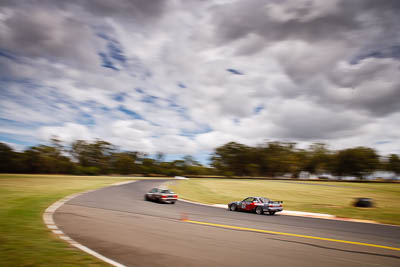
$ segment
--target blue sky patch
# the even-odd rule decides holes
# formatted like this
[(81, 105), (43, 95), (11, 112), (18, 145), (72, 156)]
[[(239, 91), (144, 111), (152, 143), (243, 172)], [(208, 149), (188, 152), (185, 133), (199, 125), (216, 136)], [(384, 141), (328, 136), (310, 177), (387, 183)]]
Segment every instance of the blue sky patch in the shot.
[(100, 109), (105, 112), (107, 112), (111, 111), (111, 109), (107, 107), (101, 107)]
[(125, 96), (126, 98), (126, 93), (120, 93), (118, 94), (114, 94), (113, 97), (114, 100), (120, 102), (124, 102)]
[(169, 101), (169, 106), (173, 108), (175, 111), (179, 113), (181, 117), (187, 120), (191, 120), (190, 116), (189, 116), (186, 108), (177, 104), (174, 101), (170, 100)]
[(94, 126), (96, 123), (95, 119), (89, 114), (85, 113), (82, 113), (82, 114), (78, 120), (76, 121), (80, 124), (82, 124), (90, 126)]
[(120, 62), (123, 63), (127, 60), (124, 54), (122, 46), (120, 42), (104, 33), (97, 33), (97, 36), (107, 41), (107, 54), (102, 52), (99, 54), (103, 54), (99, 56), (104, 57), (106, 58), (102, 60), (107, 62), (102, 66), (110, 68), (115, 69), (117, 68), (112, 64), (112, 59)]
[(400, 59), (400, 45), (394, 45), (381, 50), (373, 51), (371, 51), (367, 53), (361, 53), (355, 56), (350, 62), (350, 64), (357, 64), (362, 60), (368, 58), (391, 58)]
[(152, 72), (147, 70), (144, 75), (146, 78), (149, 78), (153, 76), (153, 73)]
[(121, 62), (125, 62), (126, 61), (126, 57), (124, 56), (122, 48), (119, 42), (115, 41), (110, 41), (108, 44), (108, 48), (111, 59), (112, 58)]
[(144, 118), (137, 113), (131, 110), (127, 109), (123, 106), (122, 105), (118, 107), (118, 110), (136, 119), (144, 120), (142, 119)]
[(264, 109), (263, 105), (261, 105), (257, 106), (254, 110), (254, 113), (257, 114), (258, 114)]
[(110, 40), (110, 38), (104, 33), (100, 32), (99, 31), (96, 35), (101, 38), (105, 40)]
[[(21, 127), (21, 126), (25, 128), (26, 129), (33, 129), (39, 126), (45, 125), (42, 123), (29, 123), (12, 120), (7, 119), (3, 118), (0, 118), (0, 126), (4, 125), (9, 126)], [(0, 131), (1, 133), (1, 129)]]
[(379, 141), (374, 144), (379, 145), (391, 143), (391, 141), (390, 141), (382, 140), (384, 141)]
[(10, 96), (11, 98), (15, 95), (14, 94), (13, 90), (9, 89), (11, 83), (12, 84), (13, 83), (19, 86), (24, 90), (30, 93), (34, 89), (38, 89), (36, 88), (40, 87), (33, 79), (29, 79), (25, 78), (26, 79), (14, 78), (7, 78), (5, 77), (0, 79), (0, 86), (3, 86), (2, 90), (0, 90), (0, 94)]
[[(210, 165), (211, 161), (210, 162), (211, 154), (208, 152), (201, 152), (199, 153), (193, 154), (191, 155), (195, 161), (196, 161), (204, 165)], [(183, 160), (184, 156), (186, 156), (186, 154), (166, 154), (165, 157), (165, 161), (171, 162), (177, 160)], [(155, 158), (155, 154), (151, 157)]]
[(119, 69), (113, 65), (113, 64), (109, 58), (105, 53), (100, 52), (99, 55), (102, 61), (102, 67), (108, 68), (112, 69), (116, 71), (119, 71)]
[(212, 131), (213, 129), (208, 126), (204, 126), (202, 129), (190, 131), (188, 130), (182, 129), (180, 135), (183, 136), (190, 137), (194, 137), (199, 134), (202, 134), (207, 133)]
[(175, 101), (169, 100), (168, 99), (169, 103), (169, 107), (174, 108), (179, 108), (181, 107), (174, 102)]
[(11, 125), (15, 124), (19, 125), (23, 125), (22, 123), (14, 120), (4, 119), (6, 118), (0, 118), (0, 126), (2, 123), (11, 124)]
[(13, 54), (2, 49), (0, 49), (0, 57), (4, 57), (8, 59), (16, 61), (17, 59), (17, 57)]
[(245, 75), (243, 73), (237, 70), (232, 68), (225, 69), (228, 70), (226, 71), (233, 73), (231, 74), (240, 75)]
[(156, 100), (159, 99), (158, 97), (150, 95), (147, 95), (145, 96), (141, 99), (142, 101), (143, 102), (151, 104), (155, 104)]
[(33, 146), (38, 144), (38, 141), (36, 140), (26, 141), (18, 139), (15, 138), (15, 135), (7, 134), (0, 134), (0, 142), (4, 142), (14, 144), (20, 145), (28, 147)]

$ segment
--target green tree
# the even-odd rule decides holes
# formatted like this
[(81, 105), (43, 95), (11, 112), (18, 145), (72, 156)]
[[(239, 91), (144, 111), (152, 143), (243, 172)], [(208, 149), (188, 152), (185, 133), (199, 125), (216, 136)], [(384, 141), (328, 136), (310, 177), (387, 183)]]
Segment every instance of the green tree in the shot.
[(149, 174), (156, 173), (157, 168), (156, 165), (155, 160), (150, 158), (143, 158), (142, 161), (141, 168), (141, 172), (145, 174)]
[(16, 172), (16, 163), (17, 153), (13, 151), (13, 149), (9, 146), (7, 144), (3, 143), (0, 142), (0, 172), (3, 173), (9, 173)]
[(82, 140), (78, 140), (72, 143), (70, 152), (74, 158), (78, 161), (81, 166), (86, 167), (96, 167), (99, 171), (99, 172), (103, 174), (107, 174), (110, 170), (110, 163), (112, 154), (115, 150), (115, 146), (108, 142), (98, 139), (92, 143)]
[(370, 174), (379, 168), (380, 164), (379, 157), (377, 153), (373, 149), (365, 147), (357, 147), (355, 148), (345, 149), (338, 152), (335, 158), (335, 165), (332, 171), (337, 175), (342, 176), (346, 175), (358, 177), (359, 179), (363, 179), (366, 175)]
[(157, 152), (155, 158), (155, 159), (157, 163), (161, 163), (164, 162), (165, 158), (165, 154), (161, 152)]
[(24, 172), (35, 173), (47, 173), (51, 174), (68, 173), (73, 173), (74, 165), (69, 158), (63, 155), (61, 150), (59, 146), (37, 145), (39, 146), (34, 146), (24, 151), (23, 155), (22, 160), (24, 164)]
[(299, 171), (300, 162), (297, 159), (298, 155), (296, 154), (295, 147), (295, 143), (273, 142), (269, 142), (265, 146), (261, 147), (261, 159), (262, 173), (265, 175), (274, 177), (280, 175), (287, 173), (291, 173), (294, 177)]
[(396, 173), (398, 175), (400, 175), (400, 160), (399, 156), (395, 154), (391, 154), (388, 159), (387, 170)]
[(251, 150), (251, 148), (242, 144), (234, 142), (230, 142), (220, 147), (216, 148), (214, 154), (212, 158), (212, 166), (218, 169), (222, 173), (231, 172), (235, 175), (241, 176), (249, 174), (246, 168), (249, 159), (248, 155)]
[(327, 146), (325, 144), (321, 143), (315, 143), (311, 145), (309, 149), (306, 153), (305, 158), (304, 170), (314, 174), (318, 174), (327, 173), (332, 171), (332, 152), (328, 150)]
[(113, 172), (126, 175), (128, 174), (132, 174), (138, 171), (137, 165), (136, 162), (137, 157), (137, 153), (133, 152), (122, 152), (120, 153), (113, 153), (111, 158)]
[(258, 164), (254, 163), (248, 163), (246, 166), (246, 173), (247, 173), (251, 176), (259, 176), (260, 174), (260, 166)]

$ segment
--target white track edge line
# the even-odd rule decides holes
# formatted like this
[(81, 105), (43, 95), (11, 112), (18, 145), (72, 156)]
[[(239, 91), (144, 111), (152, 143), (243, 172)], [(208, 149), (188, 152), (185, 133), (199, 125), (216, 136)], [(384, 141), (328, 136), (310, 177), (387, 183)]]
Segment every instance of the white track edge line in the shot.
[[(98, 190), (103, 188), (92, 190), (88, 190), (83, 192), (70, 195), (63, 198), (55, 202), (46, 209), (43, 213), (42, 218), (45, 224), (49, 230), (59, 238), (72, 246), (77, 248), (113, 266), (120, 267), (126, 267), (126, 266), (113, 260), (108, 258), (93, 250), (85, 246), (74, 240), (67, 235), (58, 228), (54, 221), (53, 214), (54, 216), (55, 211), (63, 205), (68, 201), (81, 195)], [(134, 181), (121, 182), (115, 183), (105, 187), (123, 185), (136, 182), (136, 180)]]

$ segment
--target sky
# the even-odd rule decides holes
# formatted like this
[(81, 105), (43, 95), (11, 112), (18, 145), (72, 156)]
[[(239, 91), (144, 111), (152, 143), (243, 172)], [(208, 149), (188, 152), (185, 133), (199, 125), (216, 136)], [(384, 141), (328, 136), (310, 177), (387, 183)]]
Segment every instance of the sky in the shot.
[(110, 142), (124, 150), (167, 154), (170, 159), (190, 154), (205, 163), (215, 148), (232, 141), (248, 145), (256, 145), (271, 141), (296, 142), (301, 149), (315, 142), (325, 142), (332, 150), (365, 145), (374, 148), (382, 155), (400, 152), (400, 1), (396, 0), (248, 0), (244, 1), (224, 0), (114, 0), (71, 1), (31, 0), (22, 1), (0, 0), (0, 141), (18, 150), (48, 142), (54, 135), (67, 144), (77, 139), (88, 140), (102, 139)]

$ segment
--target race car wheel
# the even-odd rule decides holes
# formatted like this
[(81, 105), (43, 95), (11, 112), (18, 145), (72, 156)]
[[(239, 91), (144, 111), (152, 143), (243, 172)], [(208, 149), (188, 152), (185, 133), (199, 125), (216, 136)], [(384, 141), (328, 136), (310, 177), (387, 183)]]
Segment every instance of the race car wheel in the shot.
[(271, 215), (274, 215), (275, 213), (275, 211), (269, 211), (270, 216)]
[(262, 207), (257, 207), (255, 210), (256, 214), (261, 215), (263, 214), (263, 210)]
[(149, 198), (146, 194), (145, 196), (145, 200), (148, 201), (149, 201)]
[(232, 211), (236, 211), (237, 209), (237, 205), (236, 204), (232, 204), (230, 207), (231, 212)]

